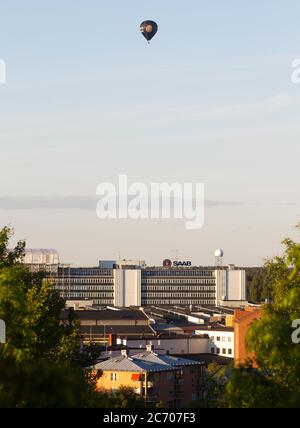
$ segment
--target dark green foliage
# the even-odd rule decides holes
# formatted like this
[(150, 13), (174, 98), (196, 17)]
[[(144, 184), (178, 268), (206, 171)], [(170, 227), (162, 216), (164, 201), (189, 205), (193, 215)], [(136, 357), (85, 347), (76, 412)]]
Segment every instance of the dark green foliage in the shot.
[(24, 242), (19, 242), (14, 249), (8, 250), (8, 244), (13, 232), (10, 228), (6, 227), (0, 231), (0, 319), (5, 320), (7, 328), (7, 343), (0, 345), (0, 407), (59, 408), (92, 407), (140, 407), (145, 404), (142, 399), (136, 396), (134, 392), (125, 388), (113, 395), (95, 392), (97, 381), (102, 374), (101, 372), (96, 373), (92, 370), (83, 370), (83, 368), (94, 365), (99, 352), (93, 343), (81, 350), (80, 342), (79, 325), (74, 316), (74, 312), (70, 310), (67, 318), (62, 325), (60, 318), (61, 312), (65, 305), (50, 281), (45, 279), (43, 273), (31, 274), (21, 262), (25, 247)]
[(216, 363), (210, 363), (206, 371), (201, 378), (201, 383), (199, 384), (200, 394), (199, 400), (191, 403), (190, 408), (210, 408), (223, 407), (223, 398), (226, 384), (228, 380), (227, 373), (230, 369), (227, 367), (221, 366)]
[(272, 282), (270, 279), (270, 273), (266, 267), (256, 267), (254, 268), (245, 268), (246, 272), (247, 296), (248, 301), (255, 303), (261, 303), (266, 301), (271, 301), (273, 294), (273, 289)]
[(300, 318), (300, 244), (288, 239), (284, 241), (285, 251), (283, 257), (277, 257), (265, 264), (272, 281), (273, 293), (272, 304), (265, 305), (262, 317), (254, 323), (249, 330), (247, 337), (247, 347), (249, 351), (255, 353), (259, 369), (253, 369), (250, 361), (245, 368), (235, 370), (232, 378), (227, 386), (226, 399), (229, 407), (300, 407), (300, 344), (293, 343), (292, 336), (293, 330), (292, 325), (293, 321)]

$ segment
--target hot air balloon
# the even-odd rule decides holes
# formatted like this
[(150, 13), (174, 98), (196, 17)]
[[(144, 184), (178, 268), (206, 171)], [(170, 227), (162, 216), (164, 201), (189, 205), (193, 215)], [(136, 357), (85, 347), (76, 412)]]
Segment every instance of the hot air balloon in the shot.
[(154, 36), (155, 36), (158, 30), (158, 26), (156, 22), (149, 20), (142, 22), (140, 26), (140, 30), (141, 32), (148, 42), (149, 44), (151, 40)]

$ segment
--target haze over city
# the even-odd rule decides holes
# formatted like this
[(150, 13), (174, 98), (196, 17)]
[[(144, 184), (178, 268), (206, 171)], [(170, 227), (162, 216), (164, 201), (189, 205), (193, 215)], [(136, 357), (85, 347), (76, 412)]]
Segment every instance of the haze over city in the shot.
[[(69, 2), (12, 1), (1, 6), (0, 29), (0, 57), (7, 65), (7, 83), (0, 86), (0, 224), (12, 224), (16, 232), (15, 239), (26, 239), (29, 248), (56, 248), (63, 262), (84, 265), (96, 265), (99, 259), (132, 258), (146, 260), (148, 264), (160, 264), (164, 258), (174, 257), (174, 249), (179, 249), (179, 259), (190, 260), (196, 265), (214, 264), (214, 249), (221, 247), (225, 252), (225, 262), (244, 266), (261, 265), (265, 257), (271, 257), (281, 251), (280, 241), (287, 236), (295, 237), (294, 225), (300, 220), (299, 157), (299, 137), (300, 85), (291, 83), (292, 61), (299, 56), (299, 1), (276, 1), (276, 9), (272, 0), (245, 2), (234, 0), (212, 2), (167, 0), (114, 2), (114, 7), (105, 1)], [(130, 182), (204, 183), (206, 191), (205, 225), (201, 230), (186, 231), (182, 220), (99, 220), (96, 215), (96, 188), (100, 182), (116, 182), (120, 174), (127, 174)], [(160, 31), (149, 48), (138, 32), (140, 22), (149, 16), (158, 21)]]

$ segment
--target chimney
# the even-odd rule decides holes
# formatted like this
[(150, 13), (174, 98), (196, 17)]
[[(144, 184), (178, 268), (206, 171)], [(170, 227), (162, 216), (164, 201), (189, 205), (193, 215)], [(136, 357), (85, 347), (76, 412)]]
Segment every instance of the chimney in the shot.
[(151, 344), (153, 343), (149, 344), (147, 344), (146, 347), (146, 351), (149, 352), (153, 352), (154, 348), (155, 347)]
[(127, 349), (123, 349), (122, 351), (121, 349), (121, 355), (127, 358), (128, 358), (128, 350)]
[(109, 346), (111, 347), (116, 345), (117, 343), (117, 336), (114, 334), (109, 334)]

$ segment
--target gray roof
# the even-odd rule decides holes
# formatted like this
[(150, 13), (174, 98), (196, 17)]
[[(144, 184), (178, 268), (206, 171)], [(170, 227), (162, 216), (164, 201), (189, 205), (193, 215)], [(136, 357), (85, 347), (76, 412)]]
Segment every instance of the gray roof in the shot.
[(199, 361), (191, 360), (185, 358), (175, 357), (167, 355), (157, 354), (151, 351), (144, 351), (144, 352), (131, 356), (120, 355), (101, 362), (94, 366), (94, 369), (106, 371), (118, 371), (141, 372), (151, 372), (170, 371), (177, 367), (197, 365), (203, 365), (204, 363)]
[(153, 337), (155, 333), (150, 326), (146, 325), (136, 325), (138, 326), (132, 325), (109, 325), (105, 326), (80, 326), (80, 330), (81, 334), (104, 335), (104, 331), (107, 334), (115, 334), (122, 337), (134, 337), (136, 340), (136, 337), (152, 336)]
[(99, 363), (92, 368), (97, 370), (110, 371), (116, 371), (139, 372), (151, 372), (170, 371), (174, 369), (169, 365), (149, 361), (145, 361), (131, 357), (127, 357), (122, 355), (121, 356), (115, 357)]
[[(136, 320), (145, 320), (146, 323), (148, 320), (147, 316), (141, 311), (136, 309), (127, 309), (115, 310), (105, 309), (103, 310), (90, 310), (74, 311), (74, 312), (79, 320), (101, 320), (105, 321), (116, 320), (120, 320), (124, 322), (127, 320), (129, 321)], [(68, 311), (62, 311), (61, 318), (64, 319), (68, 317)]]
[(139, 360), (156, 363), (170, 366), (174, 367), (178, 367), (194, 365), (205, 364), (198, 361), (189, 360), (189, 359), (171, 356), (170, 355), (158, 354), (155, 353), (150, 351), (146, 351), (141, 353), (137, 354), (132, 357), (135, 360)]

